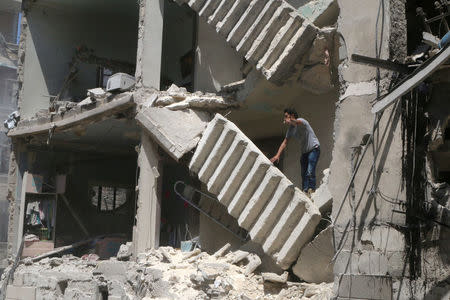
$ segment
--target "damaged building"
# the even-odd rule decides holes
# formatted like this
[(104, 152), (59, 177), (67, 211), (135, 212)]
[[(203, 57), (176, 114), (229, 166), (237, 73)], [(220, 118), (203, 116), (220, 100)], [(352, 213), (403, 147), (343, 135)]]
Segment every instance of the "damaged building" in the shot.
[[(8, 132), (2, 137), (1, 167), (2, 185), (0, 237), (7, 246), (0, 291), (1, 299), (213, 299), (447, 299), (450, 295), (449, 189), (450, 179), (449, 31), (450, 1), (405, 0), (108, 0), (1, 0), (0, 11), (8, 11), (17, 27), (4, 25), (1, 13), (0, 26), (10, 37), (0, 38), (0, 84), (6, 81), (2, 112)], [(286, 107), (293, 107), (311, 124), (320, 142), (320, 157), (317, 169), (318, 189), (310, 196), (301, 190), (300, 144), (290, 141), (280, 161), (274, 165), (270, 160), (287, 133), (282, 116)]]

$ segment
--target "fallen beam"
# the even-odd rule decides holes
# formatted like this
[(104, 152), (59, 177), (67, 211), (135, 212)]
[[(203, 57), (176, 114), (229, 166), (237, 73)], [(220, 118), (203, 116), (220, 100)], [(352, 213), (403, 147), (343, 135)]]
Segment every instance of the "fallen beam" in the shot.
[(393, 104), (395, 100), (401, 97), (413, 89), (430, 76), (444, 63), (450, 58), (450, 47), (447, 47), (438, 54), (425, 62), (410, 75), (406, 78), (389, 93), (379, 100), (372, 108), (372, 113), (378, 113), (384, 110), (388, 107)]
[(28, 126), (18, 127), (11, 130), (8, 134), (9, 137), (16, 137), (46, 133), (52, 130), (55, 132), (62, 131), (72, 127), (91, 123), (103, 120), (105, 118), (127, 109), (135, 105), (131, 92), (108, 103), (100, 105), (98, 107), (79, 113), (74, 114), (60, 120), (52, 122), (50, 121), (44, 124), (39, 124)]

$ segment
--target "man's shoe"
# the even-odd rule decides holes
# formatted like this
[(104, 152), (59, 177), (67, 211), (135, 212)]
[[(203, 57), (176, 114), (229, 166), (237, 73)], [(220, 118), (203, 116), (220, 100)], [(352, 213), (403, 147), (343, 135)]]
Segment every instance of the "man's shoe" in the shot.
[(311, 188), (310, 187), (307, 191), (307, 195), (310, 199), (311, 197), (314, 192), (315, 191)]

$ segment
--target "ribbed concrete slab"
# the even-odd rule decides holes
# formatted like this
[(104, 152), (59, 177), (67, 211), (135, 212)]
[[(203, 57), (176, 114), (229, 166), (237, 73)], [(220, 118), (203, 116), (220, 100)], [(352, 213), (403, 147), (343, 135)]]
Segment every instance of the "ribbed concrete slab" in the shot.
[[(228, 43), (261, 71), (266, 78), (278, 84), (289, 78), (296, 69), (292, 67), (299, 62), (311, 47), (318, 31), (306, 10), (297, 10), (285, 0), (180, 0), (178, 1), (186, 3), (212, 26), (214, 26), (216, 31), (225, 38)], [(327, 13), (326, 9), (317, 10), (317, 15), (313, 20), (320, 19), (321, 15)]]
[(249, 235), (252, 240), (262, 245), (265, 252), (273, 257), (277, 264), (286, 270), (298, 258), (302, 247), (311, 240), (316, 227), (320, 219), (320, 213), (308, 197), (293, 185), (245, 135), (241, 132), (237, 126), (217, 113), (214, 118), (207, 126), (189, 165), (192, 172), (198, 175), (200, 180), (208, 187), (209, 192), (215, 195), (220, 203), (226, 207), (229, 214), (235, 218), (241, 227), (249, 231)]

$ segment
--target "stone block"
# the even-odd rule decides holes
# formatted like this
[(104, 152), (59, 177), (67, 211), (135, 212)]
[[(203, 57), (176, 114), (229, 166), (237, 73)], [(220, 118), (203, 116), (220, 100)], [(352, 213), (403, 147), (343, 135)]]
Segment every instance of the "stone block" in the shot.
[(6, 299), (9, 300), (35, 300), (36, 298), (36, 288), (34, 287), (17, 287), (12, 285), (8, 285), (7, 287), (6, 294)]
[(210, 115), (205, 112), (201, 112), (188, 109), (180, 111), (174, 111), (164, 108), (147, 107), (140, 110), (136, 116), (136, 120), (165, 151), (177, 161), (185, 154), (196, 147), (210, 119)]
[(339, 284), (338, 285), (337, 296), (344, 298), (368, 299), (379, 300), (388, 300), (392, 299), (392, 278), (388, 276), (355, 275), (340, 274), (336, 278)]
[(334, 255), (333, 234), (333, 227), (329, 226), (315, 237), (314, 240), (307, 244), (302, 250), (296, 264), (294, 265), (293, 270), (294, 274), (306, 281), (311, 283), (332, 282), (334, 278), (333, 273), (333, 267), (334, 263), (331, 261)]

